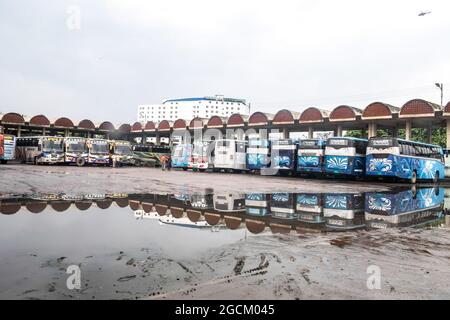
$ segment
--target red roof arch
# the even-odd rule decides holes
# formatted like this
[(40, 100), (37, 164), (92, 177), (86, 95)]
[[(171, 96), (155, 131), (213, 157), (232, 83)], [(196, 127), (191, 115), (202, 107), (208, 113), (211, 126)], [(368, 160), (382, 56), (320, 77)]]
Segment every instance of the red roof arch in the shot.
[(32, 117), (29, 122), (31, 124), (29, 125), (40, 126), (50, 126), (50, 120), (44, 115), (36, 115)]
[(69, 118), (65, 117), (60, 117), (62, 118), (58, 118), (54, 123), (54, 126), (57, 127), (71, 128), (74, 127), (74, 123)]
[(245, 123), (248, 119), (248, 117), (246, 117), (240, 114), (236, 113), (230, 116), (227, 121), (227, 127), (244, 127), (245, 125)]
[(3, 123), (22, 124), (26, 123), (25, 122), (25, 120), (23, 116), (17, 113), (11, 112), (3, 115), (1, 119)]
[(329, 112), (315, 107), (310, 107), (306, 109), (300, 114), (299, 121), (299, 123), (317, 123), (324, 122), (326, 118), (329, 118)]
[(349, 106), (345, 105), (341, 105), (341, 106), (336, 107), (331, 113), (329, 117), (330, 121), (349, 121), (356, 120), (357, 116), (362, 114), (362, 110)]
[(291, 111), (286, 109), (281, 109), (283, 110), (278, 111), (274, 117), (272, 123), (276, 125), (277, 124), (294, 124), (294, 112)]
[(132, 125), (131, 130), (133, 132), (141, 132), (143, 128), (142, 129), (142, 124), (140, 122), (136, 122)]
[(399, 117), (402, 118), (426, 117), (432, 117), (435, 115), (435, 111), (441, 110), (441, 107), (439, 105), (426, 101), (422, 99), (414, 99), (409, 101), (403, 105), (400, 111)]
[(95, 125), (92, 121), (88, 119), (84, 119), (79, 122), (78, 127), (79, 128), (91, 130), (95, 130)]
[(109, 121), (106, 121), (102, 122), (99, 126), (99, 130), (104, 131), (113, 131), (115, 130), (115, 126), (110, 122)]
[(153, 121), (149, 121), (145, 124), (144, 131), (154, 131), (156, 130), (156, 126), (154, 122)]
[(210, 128), (218, 128), (223, 127), (224, 123), (224, 119), (218, 116), (213, 116), (208, 120), (207, 125), (207, 127)]
[(204, 126), (204, 120), (202, 118), (196, 117), (190, 121), (189, 127), (190, 129), (203, 128)]
[(131, 129), (131, 128), (130, 124), (123, 124), (119, 126), (118, 131), (122, 133), (130, 133)]
[(182, 130), (187, 128), (187, 122), (185, 120), (181, 119), (177, 119), (174, 123), (173, 125), (173, 129), (176, 130)]
[(249, 126), (253, 126), (268, 125), (269, 121), (273, 119), (273, 115), (257, 111), (258, 112), (254, 112), (249, 118), (248, 123)]
[(158, 130), (161, 131), (169, 131), (171, 128), (171, 123), (167, 120), (163, 120), (159, 123), (158, 128)]
[(398, 113), (400, 109), (398, 108), (385, 103), (379, 102), (375, 102), (370, 104), (364, 109), (362, 116), (362, 119), (391, 119), (393, 118), (393, 114)]

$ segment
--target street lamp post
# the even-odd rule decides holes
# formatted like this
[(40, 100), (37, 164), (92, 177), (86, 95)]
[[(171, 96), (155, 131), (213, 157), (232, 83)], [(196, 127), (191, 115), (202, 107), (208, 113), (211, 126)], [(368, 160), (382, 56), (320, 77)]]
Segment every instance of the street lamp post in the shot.
[(443, 89), (444, 91), (443, 83), (435, 83), (436, 87), (440, 89), (441, 93), (441, 109), (443, 106)]

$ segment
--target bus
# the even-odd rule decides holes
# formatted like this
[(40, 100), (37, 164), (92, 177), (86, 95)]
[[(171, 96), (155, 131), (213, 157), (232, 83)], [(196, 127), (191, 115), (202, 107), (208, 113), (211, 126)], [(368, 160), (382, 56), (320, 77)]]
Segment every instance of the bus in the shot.
[(74, 163), (78, 166), (83, 166), (87, 163), (88, 159), (88, 150), (86, 142), (86, 138), (78, 137), (65, 137), (64, 140), (64, 151), (65, 149), (64, 158), (64, 162), (68, 164)]
[(365, 157), (368, 140), (364, 139), (349, 137), (334, 137), (328, 139), (325, 148), (325, 173), (327, 174), (354, 177), (362, 177), (365, 173)]
[(270, 203), (269, 201), (270, 207), (271, 215), (276, 218), (285, 219), (293, 219), (297, 217), (295, 208), (296, 204), (295, 194), (291, 193), (274, 193), (270, 195)]
[(445, 169), (444, 154), (441, 146), (416, 142), (395, 138), (371, 138), (368, 144), (366, 162), (366, 176), (389, 177), (407, 180), (414, 184), (419, 180), (430, 180), (436, 183), (445, 178)]
[(364, 210), (364, 194), (336, 193), (323, 194), (323, 214), (328, 228), (335, 230), (349, 230), (363, 228), (365, 227)]
[(268, 216), (270, 215), (270, 211), (269, 206), (270, 196), (269, 194), (259, 193), (250, 193), (245, 195), (245, 200), (246, 214), (253, 216)]
[(233, 194), (232, 192), (228, 194), (214, 194), (213, 196), (214, 210), (221, 212), (245, 212), (245, 195), (238, 193)]
[(111, 158), (112, 162), (120, 166), (127, 164), (131, 164), (131, 161), (133, 157), (133, 154), (131, 144), (129, 141), (114, 140), (110, 142), (111, 149)]
[(211, 146), (210, 142), (206, 141), (195, 141), (193, 144), (193, 148), (191, 156), (189, 160), (189, 168), (202, 172), (206, 171), (209, 167), (210, 163), (210, 152)]
[(232, 172), (242, 172), (246, 171), (246, 142), (242, 140), (222, 139), (214, 141), (213, 160), (213, 171), (228, 170)]
[(190, 161), (193, 149), (193, 145), (191, 144), (177, 144), (173, 149), (172, 155), (171, 158), (171, 164), (172, 168), (181, 168), (186, 171), (189, 169)]
[(442, 217), (444, 208), (444, 200), (445, 192), (444, 188), (431, 187), (425, 188), (415, 188), (395, 192), (368, 192), (365, 196), (365, 219), (368, 227), (378, 229), (385, 229), (391, 227), (404, 227), (423, 224), (435, 221)]
[(92, 139), (87, 139), (88, 155), (88, 163), (98, 165), (110, 165), (110, 148), (109, 141), (105, 139), (90, 138)]
[(306, 223), (317, 224), (325, 222), (323, 211), (323, 198), (321, 193), (298, 193), (296, 197), (296, 212), (298, 216), (298, 220)]
[(294, 174), (296, 168), (298, 144), (294, 140), (290, 139), (282, 139), (278, 140), (271, 140), (271, 169), (275, 169), (280, 175), (285, 175)]
[(161, 167), (161, 157), (164, 156), (170, 157), (171, 153), (171, 147), (164, 145), (141, 144), (137, 144), (132, 146), (133, 157), (133, 161), (136, 165), (140, 166)]
[(320, 139), (302, 139), (299, 143), (298, 150), (297, 171), (298, 173), (317, 174), (324, 173), (325, 169), (324, 161), (325, 157), (325, 148), (326, 144), (324, 140)]
[(0, 162), (1, 164), (5, 164), (9, 161), (15, 159), (16, 139), (16, 137), (12, 135), (6, 134), (0, 134)]
[(45, 164), (53, 164), (64, 163), (64, 137), (44, 136), (36, 136), (34, 137), (23, 137), (17, 138), (17, 157), (22, 163)]
[(259, 135), (249, 135), (248, 146), (246, 154), (246, 166), (248, 170), (257, 171), (266, 168), (270, 167), (270, 143), (268, 139), (261, 139)]

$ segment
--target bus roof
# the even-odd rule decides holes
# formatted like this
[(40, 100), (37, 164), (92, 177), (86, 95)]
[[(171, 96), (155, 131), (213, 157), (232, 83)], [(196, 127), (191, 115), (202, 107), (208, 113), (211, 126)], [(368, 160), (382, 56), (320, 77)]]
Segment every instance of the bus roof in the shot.
[(415, 145), (419, 145), (433, 147), (437, 147), (442, 148), (442, 147), (438, 145), (425, 143), (421, 142), (408, 140), (399, 138), (389, 137), (373, 137), (369, 140), (386, 139), (394, 139), (398, 141), (409, 143)]
[(343, 139), (357, 141), (367, 142), (369, 140), (364, 138), (348, 137), (331, 137), (327, 139)]

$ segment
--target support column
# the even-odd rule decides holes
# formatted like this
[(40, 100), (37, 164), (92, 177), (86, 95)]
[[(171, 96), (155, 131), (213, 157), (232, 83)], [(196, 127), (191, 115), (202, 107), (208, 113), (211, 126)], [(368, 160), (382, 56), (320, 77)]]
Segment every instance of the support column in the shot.
[(398, 136), (398, 129), (399, 128), (395, 127), (393, 128), (392, 129), (392, 137), (397, 138)]
[(406, 122), (405, 133), (405, 139), (407, 140), (411, 140), (411, 136), (412, 124), (411, 120), (407, 120)]
[(44, 127), (42, 130), (42, 135), (45, 136), (46, 134), (46, 130)]
[(446, 119), (446, 149), (449, 150), (450, 150), (450, 119)]
[(281, 131), (282, 133), (283, 139), (288, 139), (289, 137), (289, 132), (287, 128), (283, 128)]
[(427, 130), (428, 138), (428, 143), (430, 143), (430, 145), (433, 141), (433, 129), (431, 125), (430, 125)]
[(337, 137), (341, 137), (342, 135), (342, 126), (340, 125), (338, 125), (336, 129), (335, 131), (334, 129), (334, 136)]
[(20, 125), (18, 126), (17, 137), (21, 137), (21, 126)]
[(313, 128), (311, 125), (308, 129), (308, 139), (313, 139), (314, 133)]

